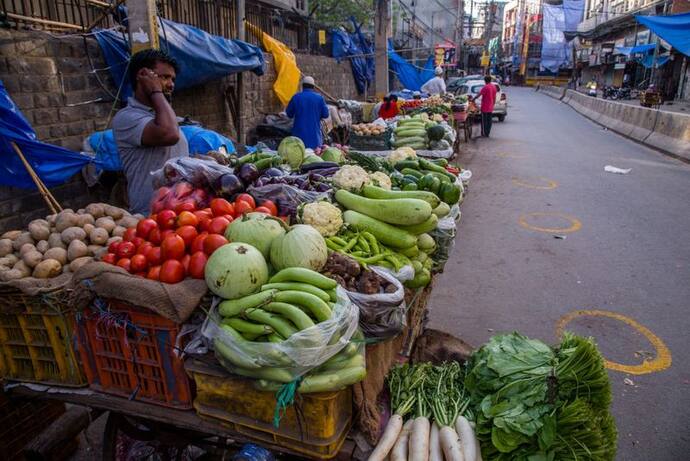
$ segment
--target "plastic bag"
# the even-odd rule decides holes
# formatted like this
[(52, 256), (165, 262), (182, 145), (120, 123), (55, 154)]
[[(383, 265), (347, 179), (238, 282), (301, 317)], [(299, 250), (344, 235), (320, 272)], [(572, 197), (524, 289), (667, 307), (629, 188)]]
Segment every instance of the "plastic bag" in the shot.
[(367, 294), (345, 290), (350, 299), (359, 309), (359, 324), (362, 331), (367, 338), (385, 339), (397, 336), (402, 330), (406, 323), (406, 306), (404, 298), (405, 292), (402, 283), (393, 275), (391, 271), (383, 267), (371, 266), (369, 269), (396, 286), (396, 291), (391, 293)]
[(415, 270), (413, 266), (408, 264), (404, 266), (397, 272), (386, 268), (381, 268), (386, 270), (394, 277), (399, 281), (404, 283), (405, 282), (413, 279), (415, 275)]
[(232, 168), (218, 163), (211, 157), (199, 158), (183, 157), (179, 157), (168, 160), (162, 168), (151, 173), (153, 181), (154, 187), (171, 186), (181, 181), (185, 181), (191, 184), (196, 188), (215, 188), (222, 175), (235, 173)]
[(433, 269), (436, 272), (442, 272), (454, 245), (457, 232), (456, 220), (460, 217), (459, 205), (454, 205), (448, 215), (439, 220), (437, 227), (429, 233), (434, 239), (436, 243), (436, 248), (431, 256), (434, 262)]
[(247, 191), (258, 203), (266, 200), (270, 200), (275, 203), (278, 208), (278, 214), (281, 216), (288, 216), (292, 219), (296, 218), (298, 206), (304, 203), (308, 203), (330, 198), (330, 194), (326, 192), (306, 191), (287, 184), (271, 184), (257, 187), (251, 186)]
[[(167, 186), (160, 187), (154, 192), (151, 204), (151, 213), (157, 213), (164, 209), (174, 210), (178, 212), (184, 209), (188, 210), (193, 209), (201, 209), (206, 208), (212, 197), (204, 188), (196, 188), (190, 183), (186, 181), (180, 181), (169, 187)], [(186, 207), (187, 203), (193, 206)]]
[[(221, 318), (217, 306), (220, 302), (219, 298), (214, 299), (214, 304), (202, 328), (202, 334), (212, 342), (216, 357), (223, 366), (233, 373), (247, 377), (285, 383), (289, 383), (320, 365), (346, 347), (357, 329), (359, 317), (359, 310), (350, 300), (344, 289), (338, 287), (336, 304), (333, 309), (331, 318), (292, 335), (281, 343), (259, 342), (238, 340), (224, 332), (220, 327)], [(224, 348), (224, 354), (218, 351)]]

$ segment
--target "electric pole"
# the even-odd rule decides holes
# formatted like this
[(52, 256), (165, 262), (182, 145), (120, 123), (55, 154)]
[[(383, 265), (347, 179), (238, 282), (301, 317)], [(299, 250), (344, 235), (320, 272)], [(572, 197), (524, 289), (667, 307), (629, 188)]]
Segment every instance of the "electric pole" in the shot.
[(389, 89), (388, 85), (389, 79), (387, 49), (390, 24), (390, 16), (389, 14), (390, 0), (376, 0), (375, 25), (375, 69), (376, 91), (377, 98), (381, 98), (387, 94)]
[(159, 49), (159, 42), (156, 3), (155, 0), (130, 0), (127, 2), (128, 12), (128, 20), (129, 40), (131, 44), (131, 52), (134, 54), (139, 51), (152, 48)]

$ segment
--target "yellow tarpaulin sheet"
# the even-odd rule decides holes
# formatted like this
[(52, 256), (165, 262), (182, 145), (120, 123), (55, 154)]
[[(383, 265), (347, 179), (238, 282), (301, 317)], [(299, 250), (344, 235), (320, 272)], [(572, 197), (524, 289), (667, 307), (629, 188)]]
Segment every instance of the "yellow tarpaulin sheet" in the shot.
[(283, 106), (286, 106), (294, 94), (298, 91), (301, 73), (297, 66), (295, 56), (289, 48), (283, 43), (275, 39), (257, 27), (250, 23), (245, 21), (248, 30), (261, 40), (264, 50), (272, 54), (277, 76), (273, 86), (273, 89)]

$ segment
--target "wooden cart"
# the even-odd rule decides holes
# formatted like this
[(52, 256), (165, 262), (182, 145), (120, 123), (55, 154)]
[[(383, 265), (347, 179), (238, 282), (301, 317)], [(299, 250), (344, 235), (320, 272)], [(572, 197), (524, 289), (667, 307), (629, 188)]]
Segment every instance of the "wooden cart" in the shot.
[(639, 93), (640, 105), (644, 107), (659, 109), (663, 102), (661, 94), (655, 90), (646, 90)]

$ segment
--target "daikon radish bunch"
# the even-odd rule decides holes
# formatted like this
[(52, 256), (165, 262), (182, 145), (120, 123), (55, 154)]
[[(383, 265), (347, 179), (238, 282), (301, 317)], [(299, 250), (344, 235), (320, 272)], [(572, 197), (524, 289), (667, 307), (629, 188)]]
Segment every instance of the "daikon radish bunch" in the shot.
[[(431, 456), (430, 461), (442, 461), (445, 457), (445, 461), (475, 461), (476, 455), (466, 458), (457, 432), (455, 428), (455, 423), (459, 416), (465, 412), (469, 404), (469, 396), (465, 391), (464, 384), (464, 373), (458, 362), (451, 362), (438, 367), (433, 367), (427, 392), (430, 397), (432, 414), (439, 431), (432, 430), (429, 437), (435, 437), (438, 433), (438, 442), (432, 439), (429, 443)], [(435, 447), (440, 447), (444, 456), (440, 457), (439, 449)]]

